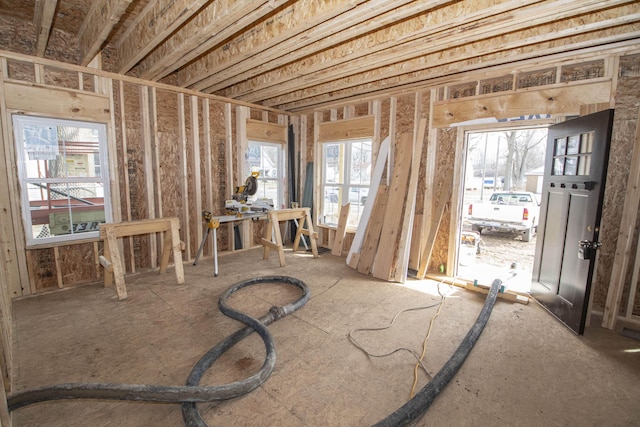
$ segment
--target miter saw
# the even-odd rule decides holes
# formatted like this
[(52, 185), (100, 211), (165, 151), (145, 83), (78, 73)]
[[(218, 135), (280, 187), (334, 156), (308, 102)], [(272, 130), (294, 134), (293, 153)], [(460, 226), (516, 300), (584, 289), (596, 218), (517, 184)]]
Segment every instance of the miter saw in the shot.
[(270, 199), (259, 198), (249, 204), (247, 201), (248, 197), (256, 194), (258, 189), (258, 180), (259, 172), (252, 172), (250, 176), (246, 178), (244, 185), (236, 187), (232, 196), (232, 200), (226, 200), (225, 209), (230, 213), (236, 213), (261, 212), (273, 209), (273, 201)]
[(237, 201), (241, 203), (246, 203), (248, 196), (255, 195), (258, 189), (258, 184), (257, 179), (260, 173), (256, 171), (257, 172), (252, 172), (250, 176), (246, 178), (244, 185), (239, 186), (235, 188), (233, 196), (232, 195), (233, 200)]

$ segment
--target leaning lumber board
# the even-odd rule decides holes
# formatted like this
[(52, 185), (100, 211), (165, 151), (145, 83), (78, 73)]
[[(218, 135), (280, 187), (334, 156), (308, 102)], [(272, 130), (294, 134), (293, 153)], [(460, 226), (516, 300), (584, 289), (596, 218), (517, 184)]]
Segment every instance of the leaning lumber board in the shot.
[[(373, 198), (367, 198), (361, 217), (360, 223), (355, 235), (346, 260), (347, 264), (354, 268), (357, 263), (352, 262), (353, 255), (360, 253), (362, 244), (366, 230), (366, 226), (369, 220), (375, 201)], [(380, 147), (373, 174), (370, 182), (371, 184), (369, 192), (372, 193), (377, 193), (382, 177), (386, 163), (387, 155), (389, 151), (390, 143), (390, 138), (386, 137), (383, 141)]]
[(347, 203), (341, 206), (339, 217), (338, 226), (336, 231), (331, 253), (336, 256), (342, 256), (342, 249), (345, 236), (347, 223), (350, 209), (350, 203)]
[[(475, 285), (470, 281), (437, 274), (428, 274), (426, 277), (427, 279), (449, 284), (471, 291), (484, 294), (488, 294), (490, 287), (485, 285)], [(529, 297), (525, 294), (518, 293), (507, 289), (498, 293), (498, 298), (515, 303), (519, 303), (525, 305), (529, 304)]]
[(412, 148), (412, 135), (408, 133), (404, 133), (400, 137), (398, 141), (392, 178), (388, 193), (389, 194), (385, 211), (383, 227), (381, 232), (380, 241), (385, 243), (379, 247), (375, 259), (372, 271), (373, 276), (385, 280), (391, 280), (392, 274), (392, 264), (396, 253), (398, 249), (398, 242), (401, 232), (402, 220), (405, 210), (405, 201), (407, 197), (407, 185), (412, 158), (411, 152)]
[(396, 258), (393, 264), (394, 268), (392, 273), (393, 281), (404, 283), (406, 280), (408, 267), (412, 233), (413, 233), (414, 216), (416, 203), (416, 194), (418, 185), (419, 173), (419, 169), (424, 142), (424, 138), (427, 125), (427, 120), (423, 118), (419, 121), (418, 130), (413, 139), (412, 158), (409, 182), (407, 188), (407, 198), (405, 206), (405, 210), (401, 227), (401, 234)]
[(380, 235), (382, 230), (388, 195), (388, 188), (386, 184), (381, 184), (378, 189), (375, 199), (376, 209), (373, 213), (366, 227), (366, 233), (364, 238), (360, 255), (357, 265), (357, 270), (363, 274), (368, 274), (371, 272), (374, 260), (380, 241)]

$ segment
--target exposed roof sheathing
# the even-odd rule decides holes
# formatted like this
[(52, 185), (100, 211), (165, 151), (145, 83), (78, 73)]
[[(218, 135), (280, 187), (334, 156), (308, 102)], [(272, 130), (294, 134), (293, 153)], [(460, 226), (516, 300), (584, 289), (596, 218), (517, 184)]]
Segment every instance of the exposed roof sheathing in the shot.
[[(640, 32), (640, 1), (620, 0), (557, 0), (535, 1), (513, 0), (412, 1), (404, 0), (97, 0), (38, 0), (28, 1), (0, 0), (0, 14), (32, 23), (36, 28), (24, 36), (38, 38), (22, 44), (39, 50), (27, 53), (46, 56), (47, 35), (54, 31), (67, 33), (65, 40), (77, 40), (74, 57), (84, 66), (102, 49), (108, 48), (110, 59), (104, 63), (108, 70), (165, 82), (206, 92), (292, 111), (310, 109), (333, 101), (401, 87), (408, 84), (423, 84), (467, 71), (542, 58), (561, 53), (637, 43)], [(0, 36), (11, 29), (0, 28)]]

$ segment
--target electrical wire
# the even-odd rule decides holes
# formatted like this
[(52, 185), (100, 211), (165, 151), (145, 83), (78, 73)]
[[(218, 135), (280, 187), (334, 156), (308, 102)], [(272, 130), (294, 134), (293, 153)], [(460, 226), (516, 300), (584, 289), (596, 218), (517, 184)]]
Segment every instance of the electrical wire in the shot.
[(439, 303), (434, 305), (415, 307), (402, 310), (398, 312), (387, 326), (371, 328), (358, 328), (349, 332), (348, 337), (352, 344), (370, 357), (381, 358), (387, 357), (402, 351), (406, 351), (412, 354), (417, 361), (418, 365), (422, 367), (426, 374), (431, 377), (431, 375), (421, 361), (419, 355), (414, 351), (405, 347), (399, 347), (387, 353), (377, 354), (372, 353), (365, 349), (364, 346), (357, 341), (353, 334), (357, 332), (366, 331), (370, 332), (373, 331), (380, 331), (388, 329), (392, 327), (399, 316), (404, 313), (412, 311), (416, 311), (429, 309), (439, 305)]
[[(417, 382), (417, 370), (421, 367), (428, 377), (432, 379), (432, 376), (427, 369), (423, 362), (426, 345), (426, 339), (428, 339), (434, 319), (439, 313), (445, 297), (440, 291), (440, 285), (444, 283), (444, 279), (437, 284), (438, 293), (442, 300), (438, 303), (426, 306), (421, 306), (404, 309), (396, 313), (389, 324), (387, 326), (371, 328), (359, 328), (349, 331), (348, 338), (352, 344), (370, 357), (381, 358), (388, 357), (396, 353), (403, 351), (409, 352), (416, 360), (416, 365), (414, 371), (414, 383), (411, 394), (411, 398)], [(399, 347), (387, 353), (379, 354), (375, 354), (365, 349), (363, 345), (353, 336), (354, 333), (364, 331), (380, 331), (388, 329), (392, 327), (400, 315), (407, 312), (424, 310), (433, 308), (438, 306), (438, 311), (431, 321), (429, 328), (429, 332), (423, 344), (423, 351), (422, 355), (418, 355), (414, 350), (404, 347)]]
[(488, 321), (496, 301), (502, 280), (498, 278), (493, 281), (480, 314), (448, 361), (418, 393), (401, 407), (384, 419), (377, 423), (372, 427), (400, 427), (412, 425), (425, 414), (435, 400), (445, 388), (461, 367), (473, 348)]
[[(417, 362), (414, 368), (414, 378), (413, 383), (410, 394), (410, 399), (415, 396), (415, 390), (417, 385), (418, 379), (418, 370), (420, 366), (424, 367), (423, 361), (426, 354), (427, 344), (431, 334), (434, 323), (436, 319), (439, 315), (446, 299), (446, 295), (440, 292), (440, 286), (444, 281), (440, 281), (437, 286), (438, 294), (440, 295), (441, 299), (436, 312), (429, 322), (428, 330), (422, 345), (422, 352), (418, 359), (418, 364)], [(432, 378), (430, 375), (430, 379)], [(455, 277), (454, 280), (455, 283)]]

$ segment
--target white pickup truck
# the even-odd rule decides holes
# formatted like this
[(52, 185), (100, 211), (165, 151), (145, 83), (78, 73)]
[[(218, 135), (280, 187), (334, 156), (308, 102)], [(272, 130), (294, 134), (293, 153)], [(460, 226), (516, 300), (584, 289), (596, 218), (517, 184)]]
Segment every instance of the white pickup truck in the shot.
[(490, 229), (521, 233), (523, 242), (530, 242), (537, 230), (540, 208), (538, 199), (534, 193), (526, 192), (494, 192), (487, 202), (477, 202), (471, 203), (468, 207), (468, 214), (465, 220), (472, 225), (472, 230), (482, 233), (482, 229)]

